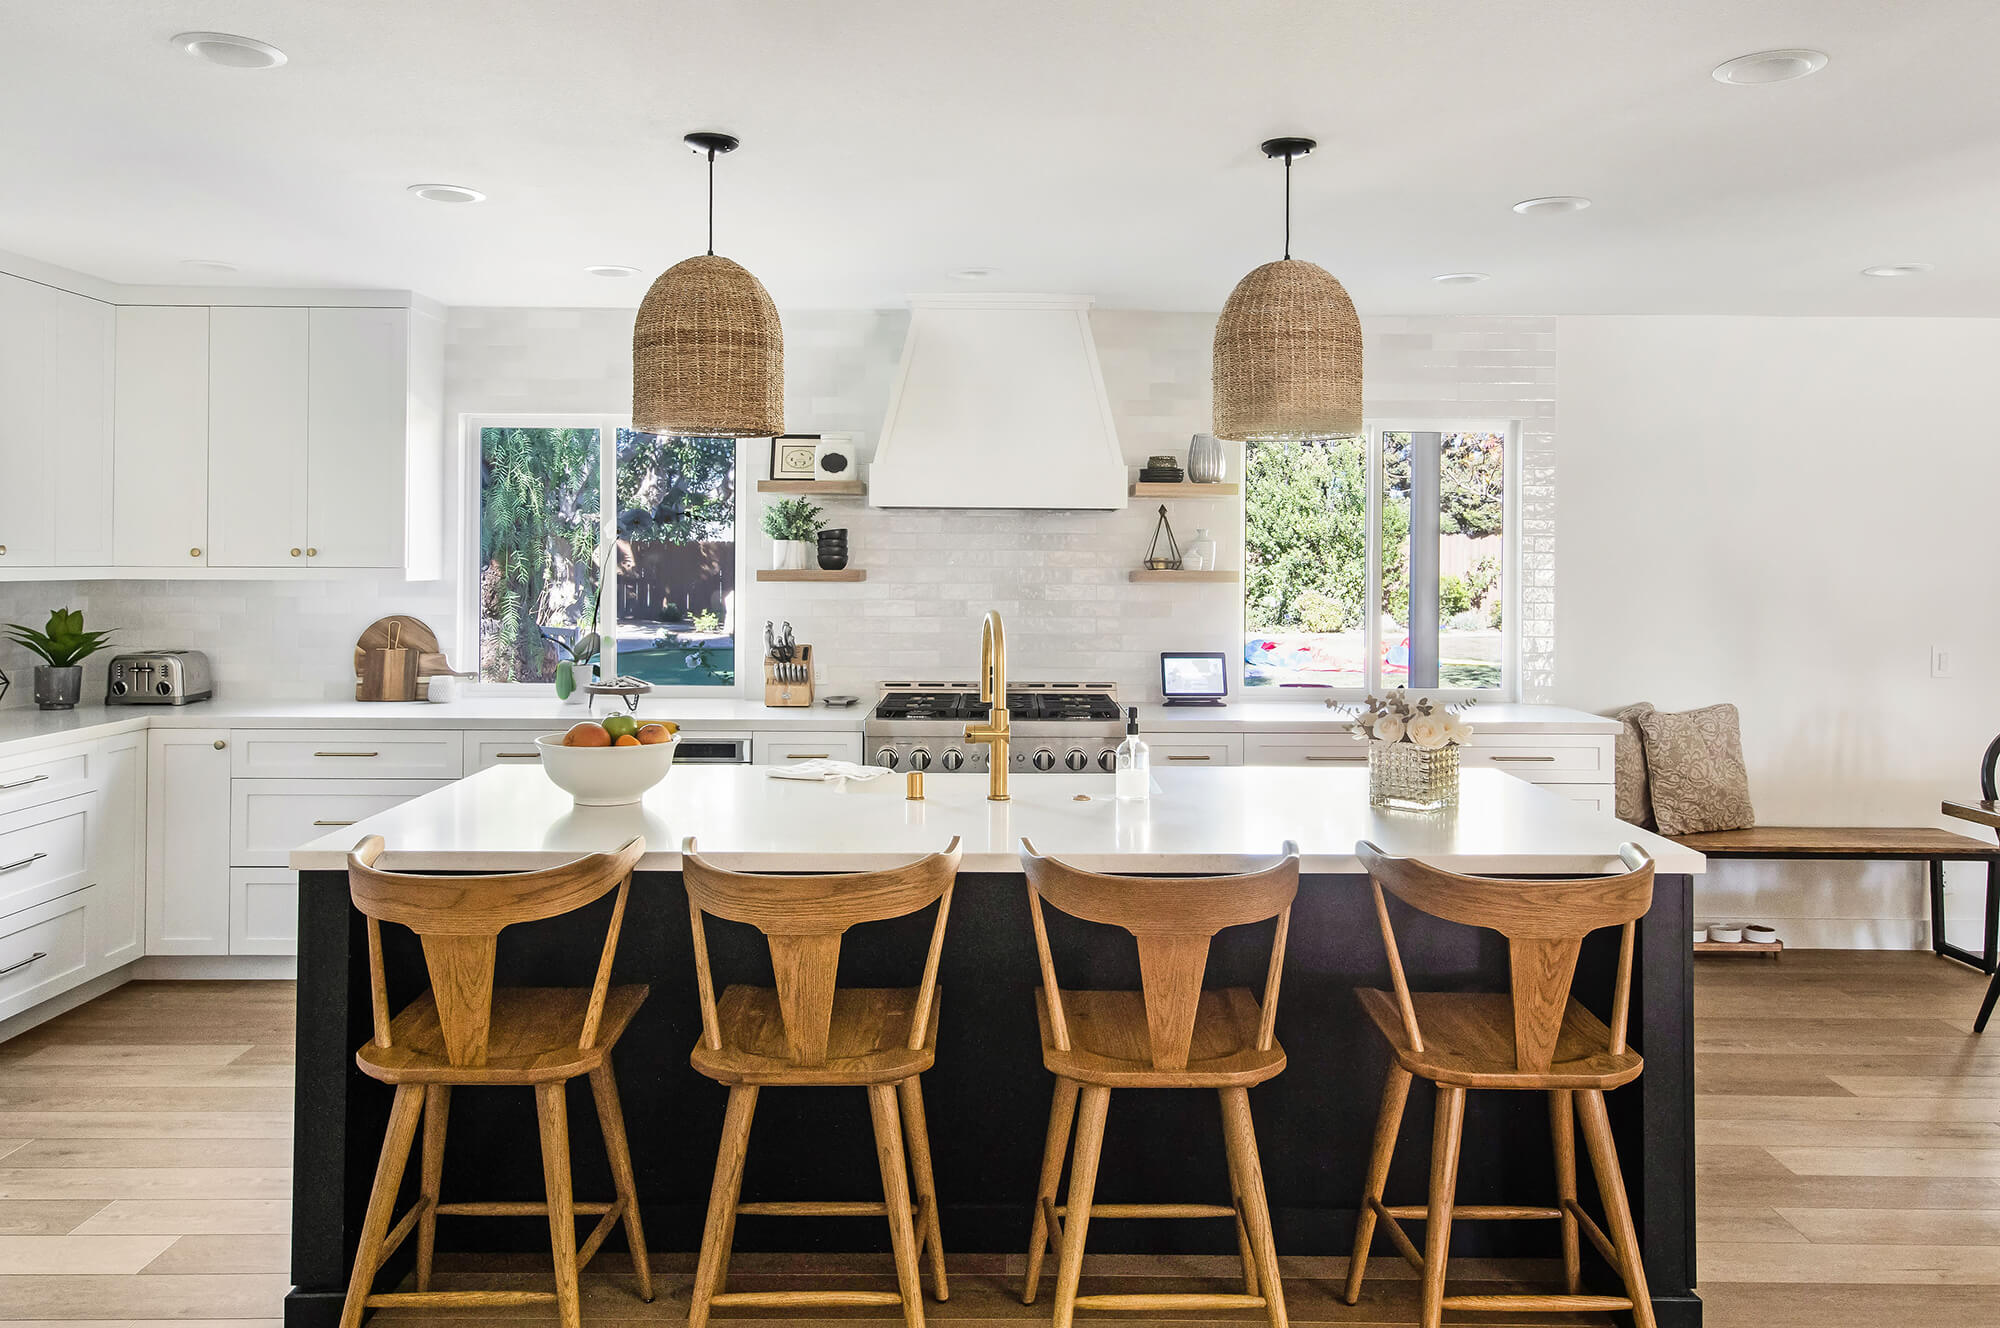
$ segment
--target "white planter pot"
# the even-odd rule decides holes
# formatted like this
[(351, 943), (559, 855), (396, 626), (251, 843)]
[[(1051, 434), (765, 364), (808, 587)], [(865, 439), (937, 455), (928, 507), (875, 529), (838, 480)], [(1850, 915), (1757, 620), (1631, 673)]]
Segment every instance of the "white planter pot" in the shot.
[(814, 542), (805, 540), (773, 540), (773, 570), (803, 570), (813, 566)]

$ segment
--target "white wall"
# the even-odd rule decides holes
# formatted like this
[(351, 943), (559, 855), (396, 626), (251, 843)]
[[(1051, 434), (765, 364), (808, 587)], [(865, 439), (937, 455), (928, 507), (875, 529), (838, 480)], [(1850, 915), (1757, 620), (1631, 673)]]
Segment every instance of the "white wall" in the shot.
[[(1938, 815), (1939, 799), (1971, 794), (1982, 749), (2000, 729), (2000, 621), (1993, 578), (1994, 501), (2000, 493), (2000, 449), (1992, 441), (1992, 386), (2000, 359), (2000, 320), (1567, 317), (1557, 320), (1563, 421), (1556, 700), (1600, 711), (1636, 699), (1674, 710), (1730, 700), (1740, 708), (1753, 797), (1760, 822), (1937, 825), (1979, 832)], [(1928, 943), (1922, 868), (1888, 864), (1720, 863), (1698, 889), (1699, 918), (1773, 921), (1792, 944), (1897, 947)], [(1960, 865), (1948, 873), (1956, 941), (1977, 948), (1982, 869)], [(1955, 677), (1930, 677), (1931, 646), (1950, 648)]]

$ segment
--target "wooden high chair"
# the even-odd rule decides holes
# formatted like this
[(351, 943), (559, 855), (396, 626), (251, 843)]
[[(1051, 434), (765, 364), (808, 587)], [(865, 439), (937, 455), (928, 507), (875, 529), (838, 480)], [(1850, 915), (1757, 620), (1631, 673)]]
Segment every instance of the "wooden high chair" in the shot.
[[(1260, 872), (1228, 877), (1167, 878), (1100, 875), (1037, 854), (1025, 839), (1021, 853), (1043, 982), (1038, 1002), (1045, 1068), (1057, 1076), (1030, 1238), (1023, 1304), (1031, 1304), (1037, 1294), (1045, 1248), (1056, 1251), (1059, 1262), (1053, 1323), (1070, 1328), (1076, 1308), (1173, 1311), (1264, 1308), (1274, 1328), (1285, 1328), (1287, 1317), (1246, 1088), (1277, 1076), (1287, 1061), (1273, 1033), (1289, 918), (1299, 879), (1298, 846), (1287, 841), (1280, 861)], [(1220, 1097), (1233, 1201), (1229, 1204), (1094, 1204), (1093, 1196), (1110, 1094), (1114, 1088), (1214, 1088)], [(1235, 1222), (1245, 1293), (1077, 1295), (1088, 1223), (1091, 1215), (1116, 1218), (1227, 1218)], [(1143, 991), (1062, 990), (1057, 980), (1042, 907), (1044, 899), (1065, 914), (1131, 932), (1137, 944)], [(1259, 922), (1278, 918), (1261, 1002), (1246, 988), (1202, 989), (1210, 941), (1223, 928)], [(1056, 1195), (1074, 1122), (1075, 1150), (1067, 1205), (1057, 1205)]]
[[(356, 1054), (362, 1072), (396, 1089), (340, 1326), (357, 1328), (366, 1309), (395, 1306), (498, 1307), (554, 1300), (565, 1328), (580, 1325), (579, 1274), (622, 1218), (642, 1299), (654, 1299), (640, 1214), (610, 1052), (649, 992), (644, 985), (609, 985), (633, 869), (645, 848), (637, 837), (615, 853), (595, 854), (551, 869), (507, 875), (438, 877), (384, 872), (373, 866), (386, 847), (380, 836), (369, 836), (347, 858), (352, 900), (365, 916), (374, 1036)], [(457, 1086), (529, 1086), (536, 1092), (546, 1202), (439, 1202), (451, 1088)], [(518, 1216), (547, 1214), (554, 1260), (555, 1291), (430, 1291), (437, 1216)], [(509, 925), (553, 918), (587, 906), (615, 887), (617, 893), (593, 983), (589, 988), (495, 988), (496, 936)], [(579, 1075), (589, 1077), (617, 1195), (613, 1203), (576, 1203), (572, 1193), (565, 1086)], [(432, 987), (391, 1019), (388, 1009), (380, 923), (407, 926), (420, 940)], [(416, 1293), (370, 1293), (376, 1272), (414, 1229), (417, 1234)], [(420, 1196), (391, 1231), (390, 1220), (420, 1119), (424, 1127)], [(577, 1215), (602, 1215), (579, 1251), (574, 1227)]]
[[(1626, 1046), (1636, 922), (1651, 907), (1653, 862), (1633, 844), (1620, 847), (1627, 875), (1563, 880), (1508, 880), (1457, 875), (1408, 858), (1388, 857), (1364, 840), (1355, 850), (1370, 876), (1395, 993), (1359, 989), (1361, 1005), (1393, 1049), (1358, 1219), (1345, 1299), (1357, 1303), (1377, 1220), (1384, 1222), (1392, 1243), (1422, 1276), (1421, 1325), (1438, 1328), (1444, 1309), (1528, 1312), (1585, 1312), (1630, 1309), (1639, 1328), (1656, 1323), (1603, 1094), (1638, 1077), (1643, 1060)], [(1547, 1092), (1554, 1145), (1558, 1201), (1556, 1207), (1454, 1204), (1466, 1094), (1475, 1089)], [(1552, 1220), (1561, 1222), (1565, 1293), (1445, 1296), (1448, 1245), (1452, 1220)], [(1383, 893), (1384, 888), (1424, 914), (1505, 934), (1510, 954), (1510, 993), (1412, 993), (1407, 985)], [(1412, 1076), (1424, 1077), (1438, 1086), (1428, 1203), (1421, 1206), (1384, 1206), (1382, 1196)], [(1606, 926), (1623, 926), (1609, 1028), (1570, 994), (1581, 943), (1586, 934)], [(1579, 1228), (1621, 1275), (1626, 1297), (1580, 1294)], [(1573, 1111), (1579, 1119), (1611, 1232), (1608, 1238), (1577, 1202)], [(1420, 1256), (1398, 1219), (1426, 1220), (1426, 1247)]]
[[(901, 1306), (908, 1328), (923, 1328), (919, 1261), (928, 1250), (935, 1297), (948, 1298), (935, 1183), (919, 1076), (934, 1063), (942, 943), (961, 854), (956, 836), (943, 852), (885, 871), (801, 876), (746, 874), (723, 870), (699, 856), (693, 837), (682, 846), (683, 879), (688, 892), (703, 1035), (689, 1059), (697, 1071), (730, 1088), (689, 1316), (692, 1328), (704, 1328), (714, 1307)], [(757, 1095), (764, 1086), (858, 1086), (866, 1088), (884, 1191), (883, 1202), (738, 1202)], [(900, 1291), (821, 1291), (727, 1292), (724, 1286), (738, 1215), (853, 1217), (877, 1214), (887, 1217)], [(907, 916), (936, 902), (939, 907), (918, 987), (911, 989), (840, 989), (836, 982), (842, 936), (853, 925)], [(756, 927), (768, 938), (776, 989), (731, 985), (716, 999), (707, 950), (704, 913)]]

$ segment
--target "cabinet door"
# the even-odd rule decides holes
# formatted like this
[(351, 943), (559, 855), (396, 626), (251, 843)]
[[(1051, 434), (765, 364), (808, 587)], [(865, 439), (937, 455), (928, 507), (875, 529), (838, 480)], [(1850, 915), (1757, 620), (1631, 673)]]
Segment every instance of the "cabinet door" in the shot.
[(115, 308), (107, 303), (66, 292), (57, 293), (54, 371), (51, 380), (51, 428), (60, 442), (51, 459), (49, 506), (53, 521), (54, 561), (60, 566), (104, 566), (114, 563), (113, 416), (115, 341)]
[(298, 873), (282, 868), (238, 869), (230, 871), (230, 954), (291, 955), (297, 954), (298, 910)]
[(330, 567), (401, 568), (404, 562), (408, 401), (408, 311), (402, 309), (314, 309), (310, 310), (308, 540), (313, 564)]
[(160, 954), (228, 954), (229, 926), (230, 758), (227, 730), (177, 729), (150, 732), (147, 822), (147, 951)]
[(49, 381), (54, 362), (54, 336), (58, 291), (36, 283), (0, 273), (0, 568), (51, 565), (54, 554), (54, 505), (51, 501), (52, 468), (58, 464), (51, 428)]
[(99, 745), (100, 812), (93, 825), (89, 844), (90, 876), (97, 889), (97, 906), (92, 913), (94, 966), (101, 972), (130, 962), (144, 954), (144, 882), (147, 734), (134, 732), (103, 740)]
[(307, 537), (307, 461), (308, 311), (303, 308), (217, 307), (209, 314), (208, 565), (248, 567), (304, 566)]
[(197, 307), (121, 306), (117, 311), (114, 457), (115, 563), (124, 566), (205, 566), (207, 534), (209, 309)]

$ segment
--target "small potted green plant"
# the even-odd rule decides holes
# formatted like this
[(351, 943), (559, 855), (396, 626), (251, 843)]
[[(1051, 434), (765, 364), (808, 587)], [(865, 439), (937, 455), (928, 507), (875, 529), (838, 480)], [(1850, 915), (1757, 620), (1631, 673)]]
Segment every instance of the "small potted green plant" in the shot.
[(81, 661), (102, 648), (111, 631), (84, 631), (82, 612), (63, 608), (52, 611), (45, 628), (41, 632), (22, 624), (9, 624), (5, 630), (11, 639), (45, 661), (34, 670), (34, 695), (42, 710), (68, 710), (74, 708), (80, 696), (82, 675)]
[(824, 525), (822, 510), (803, 496), (778, 500), (766, 507), (762, 515), (762, 529), (773, 541), (773, 570), (802, 570), (811, 566), (817, 534)]

